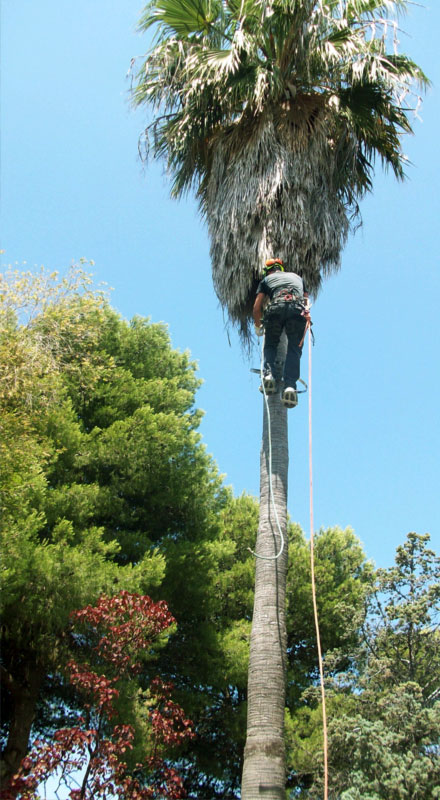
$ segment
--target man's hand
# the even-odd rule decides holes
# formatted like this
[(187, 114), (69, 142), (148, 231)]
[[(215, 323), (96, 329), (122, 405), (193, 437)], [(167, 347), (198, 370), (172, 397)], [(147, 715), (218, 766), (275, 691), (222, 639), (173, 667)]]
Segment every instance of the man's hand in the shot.
[(308, 323), (312, 322), (311, 321), (311, 319), (310, 310), (311, 306), (309, 301), (309, 297), (307, 293), (304, 293), (304, 309), (302, 313), (302, 317), (303, 315)]

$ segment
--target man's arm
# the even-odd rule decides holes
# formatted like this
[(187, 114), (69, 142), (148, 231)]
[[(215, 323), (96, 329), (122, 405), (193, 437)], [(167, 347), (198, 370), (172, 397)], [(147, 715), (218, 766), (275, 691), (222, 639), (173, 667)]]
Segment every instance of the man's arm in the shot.
[(266, 296), (264, 293), (260, 292), (257, 296), (253, 308), (253, 317), (255, 325), (258, 329), (261, 325), (261, 320), (264, 302), (265, 302)]

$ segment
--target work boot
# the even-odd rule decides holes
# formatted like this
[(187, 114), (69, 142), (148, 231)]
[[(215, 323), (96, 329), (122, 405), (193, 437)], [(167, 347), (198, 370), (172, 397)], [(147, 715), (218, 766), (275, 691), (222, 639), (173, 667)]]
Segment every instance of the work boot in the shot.
[(262, 384), (259, 388), (259, 390), (267, 395), (272, 395), (276, 393), (277, 388), (276, 381), (271, 372), (268, 371), (263, 375)]
[(298, 398), (296, 389), (292, 387), (286, 387), (282, 393), (281, 400), (284, 406), (288, 408), (294, 408), (298, 403)]

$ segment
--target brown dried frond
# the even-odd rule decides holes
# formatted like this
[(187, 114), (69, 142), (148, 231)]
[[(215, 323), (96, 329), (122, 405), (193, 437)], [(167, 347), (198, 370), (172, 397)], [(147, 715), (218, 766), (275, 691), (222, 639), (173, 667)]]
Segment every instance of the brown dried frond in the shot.
[(349, 227), (348, 212), (340, 195), (334, 146), (328, 134), (329, 124), (323, 98), (303, 95), (281, 107), (265, 113), (258, 118), (250, 117), (222, 133), (211, 143), (212, 157), (209, 175), (203, 190), (203, 208), (209, 227), (214, 286), (221, 303), (227, 308), (229, 317), (239, 328), (245, 340), (249, 334), (249, 323), (256, 290), (265, 260), (274, 255), (282, 257), (288, 269), (301, 275), (311, 293), (316, 295), (323, 275), (339, 268), (340, 253), (346, 239)]

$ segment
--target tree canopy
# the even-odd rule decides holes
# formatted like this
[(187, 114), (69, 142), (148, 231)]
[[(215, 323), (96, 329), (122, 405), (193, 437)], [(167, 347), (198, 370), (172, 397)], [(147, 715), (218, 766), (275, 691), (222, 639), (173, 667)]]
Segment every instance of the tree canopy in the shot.
[(65, 707), (54, 702), (62, 686), (60, 671), (70, 653), (69, 612), (96, 601), (103, 592), (111, 595), (122, 589), (149, 594), (163, 581), (166, 558), (160, 550), (166, 540), (195, 542), (212, 534), (215, 515), (227, 498), (215, 465), (202, 447), (197, 429), (201, 416), (193, 407), (195, 391), (199, 383), (188, 355), (172, 349), (166, 327), (138, 317), (128, 324), (111, 308), (102, 292), (94, 290), (81, 270), (72, 270), (63, 280), (54, 275), (9, 274), (3, 278), (0, 314), (1, 428), (0, 446), (2, 570), (2, 685), (3, 722), (9, 733), (3, 768), (13, 772), (26, 750), (31, 726), (38, 710), (35, 726), (46, 728), (56, 724)]
[(398, 19), (408, 8), (408, 0), (252, 0), (223, 2), (219, 0), (153, 0), (146, 5), (139, 29), (154, 32), (156, 38), (134, 77), (133, 103), (151, 108), (155, 117), (146, 130), (146, 145), (158, 158), (164, 158), (173, 180), (172, 193), (177, 196), (193, 187), (209, 229), (214, 286), (230, 317), (246, 333), (258, 279), (266, 257), (283, 257), (289, 269), (303, 276), (310, 291), (317, 292), (323, 276), (338, 268), (351, 221), (359, 215), (358, 201), (371, 187), (376, 157), (402, 179), (406, 162), (400, 135), (412, 132), (410, 114), (419, 104), (418, 92), (429, 82), (421, 69), (407, 56), (399, 52)]
[[(353, 649), (346, 663), (346, 670), (335, 676), (330, 658), (327, 671), (330, 718), (329, 730), (330, 778), (330, 793), (343, 800), (433, 800), (439, 796), (440, 770), (438, 747), (440, 732), (440, 655), (439, 640), (440, 558), (428, 547), (429, 535), (409, 533), (404, 544), (398, 547), (394, 566), (377, 570), (372, 588), (368, 595), (368, 613), (362, 628), (361, 646)], [(302, 788), (292, 795), (316, 800), (322, 797), (322, 778), (319, 765), (320, 743), (315, 729), (319, 722), (319, 707), (312, 703), (308, 710), (302, 710), (297, 728), (291, 731), (293, 762), (292, 784)]]
[[(70, 800), (110, 800), (116, 796), (122, 800), (153, 800), (160, 797), (178, 800), (185, 796), (181, 778), (173, 767), (169, 767), (163, 755), (193, 736), (191, 721), (185, 718), (183, 711), (170, 697), (172, 686), (155, 677), (145, 693), (140, 691), (135, 679), (143, 663), (160, 644), (161, 634), (175, 622), (164, 602), (153, 603), (150, 598), (122, 590), (112, 598), (102, 595), (97, 604), (71, 613), (74, 636), (81, 641), (81, 662), (71, 659), (66, 666), (66, 672), (81, 708), (71, 727), (56, 730), (51, 741), (42, 739), (34, 742), (30, 753), (23, 759), (19, 770), (1, 792), (2, 800), (13, 800), (18, 796), (26, 800), (38, 800), (42, 787), (45, 797), (50, 778), (56, 787), (52, 791), (56, 798), (60, 789), (68, 787)], [(126, 723), (132, 706), (142, 709), (142, 741), (139, 749), (134, 726)], [(133, 762), (133, 754), (139, 759), (130, 770), (128, 762)]]

